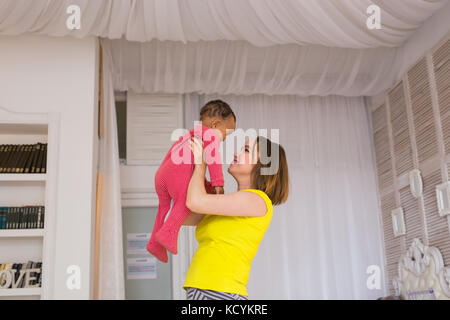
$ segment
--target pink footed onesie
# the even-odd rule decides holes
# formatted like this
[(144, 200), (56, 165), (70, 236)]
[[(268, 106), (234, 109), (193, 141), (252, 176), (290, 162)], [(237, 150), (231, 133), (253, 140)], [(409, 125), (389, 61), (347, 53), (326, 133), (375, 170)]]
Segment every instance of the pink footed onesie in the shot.
[[(166, 249), (172, 253), (177, 255), (177, 240), (179, 231), (184, 221), (189, 216), (190, 211), (186, 206), (186, 199), (188, 186), (193, 172), (194, 164), (194, 157), (190, 147), (189, 141), (192, 136), (202, 139), (205, 153), (205, 160), (209, 171), (211, 182), (205, 180), (205, 188), (208, 193), (216, 186), (224, 186), (224, 180), (219, 149), (220, 143), (220, 138), (218, 133), (209, 127), (202, 125), (197, 125), (173, 144), (157, 171), (155, 175), (155, 187), (159, 200), (159, 206), (150, 240), (147, 245), (147, 250), (162, 262), (167, 262), (168, 260)], [(165, 221), (166, 216), (170, 209), (171, 203), (173, 199), (173, 206), (168, 218)]]

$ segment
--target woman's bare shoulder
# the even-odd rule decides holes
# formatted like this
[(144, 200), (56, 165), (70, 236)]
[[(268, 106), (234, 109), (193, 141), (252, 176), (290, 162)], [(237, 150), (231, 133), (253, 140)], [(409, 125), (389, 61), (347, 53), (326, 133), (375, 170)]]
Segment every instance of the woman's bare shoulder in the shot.
[(261, 196), (262, 191), (256, 190), (258, 192), (250, 191), (256, 189), (244, 189), (237, 192), (242, 192), (244, 196), (248, 199), (248, 203), (252, 203), (252, 205), (256, 213), (257, 213), (256, 216), (264, 216), (267, 212), (268, 210), (265, 199)]

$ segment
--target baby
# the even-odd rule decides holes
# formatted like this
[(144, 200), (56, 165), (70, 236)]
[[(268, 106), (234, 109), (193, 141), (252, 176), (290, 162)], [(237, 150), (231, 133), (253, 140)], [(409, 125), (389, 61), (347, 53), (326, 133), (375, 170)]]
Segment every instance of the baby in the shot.
[[(177, 254), (177, 240), (179, 231), (184, 221), (189, 216), (190, 210), (185, 206), (187, 190), (194, 169), (194, 158), (189, 145), (190, 137), (195, 136), (203, 140), (205, 153), (205, 160), (209, 171), (211, 182), (205, 180), (205, 188), (208, 193), (223, 194), (224, 177), (222, 172), (221, 157), (219, 151), (220, 141), (225, 139), (227, 134), (234, 130), (236, 126), (236, 117), (228, 104), (220, 100), (213, 100), (205, 104), (200, 111), (200, 120), (202, 124), (195, 127), (173, 144), (157, 171), (155, 175), (155, 187), (159, 200), (159, 206), (150, 240), (147, 245), (147, 251), (163, 262), (168, 262), (167, 250), (173, 254)], [(173, 200), (172, 211), (165, 222), (165, 218), (171, 206), (171, 200)], [(208, 149), (213, 151), (208, 153)]]

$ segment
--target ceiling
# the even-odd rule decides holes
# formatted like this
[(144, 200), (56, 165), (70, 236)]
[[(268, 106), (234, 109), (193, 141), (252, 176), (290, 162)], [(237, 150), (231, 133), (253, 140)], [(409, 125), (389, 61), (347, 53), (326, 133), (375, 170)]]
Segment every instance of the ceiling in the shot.
[[(165, 40), (186, 42), (190, 41), (245, 40), (256, 46), (269, 46), (279, 44), (318, 45), (351, 48), (370, 48), (384, 46), (399, 46), (432, 15), (448, 3), (448, 0), (187, 0), (32, 0), (0, 0), (0, 34), (17, 34), (29, 32), (59, 36), (70, 35), (77, 37), (92, 35), (113, 39), (124, 37), (128, 40), (135, 41)], [(81, 10), (81, 30), (69, 30), (66, 25), (66, 21), (70, 15), (66, 9), (71, 5), (78, 5)], [(382, 29), (370, 30), (365, 23), (370, 15), (366, 9), (373, 4), (379, 5)]]
[[(450, 0), (94, 0), (0, 0), (0, 35), (18, 35), (28, 33), (53, 36), (69, 36), (77, 38), (92, 36), (100, 37), (112, 56), (115, 88), (121, 90), (183, 92), (254, 94), (342, 95), (346, 96), (375, 95), (391, 87), (406, 67), (432, 46), (430, 39), (449, 30)], [(374, 4), (380, 9), (380, 29), (370, 29), (367, 24), (374, 12), (367, 9)], [(80, 29), (70, 29), (67, 25), (77, 13), (68, 9), (72, 4), (80, 8)], [(438, 15), (440, 24), (438, 28), (429, 23)], [(422, 34), (412, 45), (409, 40), (418, 34)]]

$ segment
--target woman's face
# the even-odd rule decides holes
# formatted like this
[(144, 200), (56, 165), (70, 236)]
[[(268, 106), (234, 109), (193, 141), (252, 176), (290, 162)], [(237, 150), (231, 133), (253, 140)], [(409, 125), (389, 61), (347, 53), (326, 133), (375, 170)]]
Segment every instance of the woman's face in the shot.
[(256, 164), (258, 159), (258, 155), (257, 148), (255, 144), (256, 142), (256, 138), (254, 139), (248, 140), (242, 148), (240, 152), (234, 154), (234, 161), (229, 165), (228, 172), (235, 177), (239, 175), (250, 175), (253, 168)]

